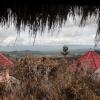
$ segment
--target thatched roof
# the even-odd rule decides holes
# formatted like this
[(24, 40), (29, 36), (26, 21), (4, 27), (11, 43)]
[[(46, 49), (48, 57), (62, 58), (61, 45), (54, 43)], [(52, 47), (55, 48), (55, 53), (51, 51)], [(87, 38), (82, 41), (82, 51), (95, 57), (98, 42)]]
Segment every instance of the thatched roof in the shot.
[[(2, 5), (0, 2), (0, 23), (2, 26), (7, 25), (9, 26), (10, 25), (13, 23), (18, 31), (20, 31), (20, 28), (25, 29), (26, 26), (28, 26), (31, 31), (32, 29), (33, 33), (36, 33), (38, 29), (39, 30), (42, 32), (43, 32), (46, 26), (46, 24), (48, 24), (49, 30), (53, 28), (54, 29), (57, 25), (61, 27), (63, 23), (65, 23), (67, 20), (68, 14), (73, 16), (74, 18), (76, 14), (83, 17), (82, 18), (80, 24), (83, 25), (85, 25), (85, 22), (87, 19), (89, 15), (91, 17), (92, 15), (97, 16), (99, 16), (98, 19), (98, 23), (97, 21), (98, 26), (96, 36), (96, 41), (97, 43), (100, 39), (99, 40), (100, 27), (100, 6), (96, 6), (90, 5), (91, 6), (84, 5), (86, 6), (76, 5), (60, 4), (42, 3), (34, 4), (30, 2), (18, 2), (18, 0), (13, 0), (12, 2), (4, 0), (4, 2)], [(11, 9), (8, 9), (9, 8)]]

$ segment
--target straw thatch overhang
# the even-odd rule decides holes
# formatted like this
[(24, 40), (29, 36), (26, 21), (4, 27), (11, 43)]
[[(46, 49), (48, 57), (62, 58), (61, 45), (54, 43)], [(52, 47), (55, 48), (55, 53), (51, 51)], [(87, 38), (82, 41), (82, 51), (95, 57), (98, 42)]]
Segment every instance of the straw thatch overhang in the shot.
[[(3, 0), (3, 3), (0, 3), (0, 23), (2, 26), (7, 25), (9, 26), (10, 25), (13, 23), (18, 31), (20, 31), (20, 28), (25, 29), (26, 26), (28, 26), (31, 31), (32, 29), (33, 33), (36, 33), (38, 29), (39, 30), (42, 32), (43, 32), (46, 26), (46, 24), (48, 25), (49, 29), (54, 29), (57, 25), (61, 27), (63, 23), (65, 23), (67, 20), (68, 14), (74, 17), (77, 15), (75, 14), (77, 14), (82, 17), (80, 24), (81, 25), (85, 25), (85, 20), (86, 22), (87, 18), (92, 16), (92, 15), (97, 17), (98, 15), (98, 20), (97, 22), (98, 26), (96, 36), (96, 41), (98, 42), (100, 39), (99, 40), (100, 28), (100, 7), (99, 5), (82, 5), (80, 1), (79, 3), (79, 0), (74, 1), (74, 4), (73, 1), (74, 0), (67, 0), (69, 1), (66, 3), (62, 2), (64, 3), (55, 2), (58, 0), (55, 0), (54, 4), (52, 1), (54, 0), (47, 0), (48, 2), (47, 4), (46, 0), (39, 0), (39, 2), (35, 3), (30, 2), (30, 0), (25, 1), (23, 0)], [(86, 0), (82, 1), (85, 2), (86, 2)], [(63, 1), (65, 0), (61, 0)], [(89, 3), (91, 4), (91, 2)], [(93, 4), (93, 1), (92, 2)], [(9, 8), (11, 9), (8, 9)]]

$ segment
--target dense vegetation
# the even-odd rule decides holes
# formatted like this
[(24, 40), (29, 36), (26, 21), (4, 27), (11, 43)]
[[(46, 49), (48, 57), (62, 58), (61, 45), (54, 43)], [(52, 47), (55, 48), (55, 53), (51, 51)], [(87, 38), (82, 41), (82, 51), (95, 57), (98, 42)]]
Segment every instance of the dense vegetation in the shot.
[(93, 84), (90, 83), (92, 83), (89, 77), (91, 76), (92, 70), (88, 69), (89, 70), (82, 69), (82, 66), (75, 68), (77, 69), (76, 71), (72, 71), (69, 66), (74, 60), (75, 62), (74, 58), (59, 58), (45, 57), (35, 58), (37, 57), (33, 57), (29, 56), (31, 57), (25, 57), (18, 59), (13, 59), (13, 61), (15, 65), (11, 70), (10, 74), (16, 78), (20, 81), (20, 85), (17, 85), (16, 87), (12, 85), (10, 90), (8, 92), (8, 89), (5, 90), (6, 84), (4, 87), (4, 84), (1, 84), (0, 89), (0, 95), (3, 100), (4, 100), (4, 97), (7, 100), (100, 100), (100, 99), (96, 94), (95, 92), (97, 87)]

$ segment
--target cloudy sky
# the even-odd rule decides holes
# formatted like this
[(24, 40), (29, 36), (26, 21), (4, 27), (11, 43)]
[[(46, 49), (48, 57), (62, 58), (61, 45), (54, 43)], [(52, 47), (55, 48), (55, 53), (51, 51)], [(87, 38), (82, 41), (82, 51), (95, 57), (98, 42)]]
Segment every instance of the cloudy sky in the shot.
[[(81, 44), (79, 45), (88, 44), (93, 44), (94, 46), (94, 40), (97, 28), (96, 19), (94, 19), (94, 17), (88, 19), (88, 21), (87, 21), (85, 26), (83, 27), (79, 27), (80, 17), (79, 18), (77, 15), (76, 20), (74, 20), (74, 22), (72, 17), (69, 17), (65, 25), (64, 24), (61, 30), (57, 29), (53, 32), (49, 32), (49, 34), (46, 28), (44, 34), (43, 36), (42, 34), (42, 37), (40, 32), (38, 32), (35, 42), (35, 45), (62, 45), (67, 44), (65, 45), (70, 44)], [(27, 28), (25, 31), (20, 31), (20, 36), (18, 36), (17, 32), (13, 25), (9, 27), (10, 28), (4, 27), (5, 28), (0, 27), (0, 45), (3, 46), (11, 46), (15, 44), (16, 45), (33, 45), (33, 38), (29, 36), (29, 33)]]

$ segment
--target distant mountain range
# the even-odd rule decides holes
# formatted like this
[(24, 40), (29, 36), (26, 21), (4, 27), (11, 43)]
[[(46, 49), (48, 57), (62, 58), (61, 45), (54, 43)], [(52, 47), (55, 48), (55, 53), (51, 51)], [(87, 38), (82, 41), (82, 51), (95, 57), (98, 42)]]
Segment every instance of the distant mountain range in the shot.
[[(19, 46), (8, 46), (10, 47), (6, 46), (0, 46), (0, 51), (5, 51), (9, 52), (14, 51), (22, 51), (26, 50), (37, 51), (43, 51), (41, 52), (46, 51), (61, 51), (63, 46), (64, 45), (53, 45), (47, 44), (49, 45), (42, 45), (28, 46), (23, 46), (25, 45)], [(69, 50), (71, 50), (83, 49), (84, 51), (84, 49), (87, 50), (85, 49), (89, 50), (90, 48), (94, 49), (94, 45), (68, 45), (66, 43), (66, 46), (68, 46)], [(100, 46), (99, 46), (95, 49), (100, 49)]]
[[(22, 56), (29, 55), (44, 56), (61, 56), (61, 53), (63, 45), (54, 45), (56, 46), (52, 45), (48, 46), (34, 45), (36, 46), (17, 46), (13, 47), (15, 46), (10, 47), (6, 47), (2, 46), (0, 47), (0, 51), (7, 54), (14, 56), (19, 56), (17, 57)], [(90, 50), (91, 47), (93, 50), (93, 45), (67, 45), (69, 49), (69, 55), (73, 55), (71, 56), (75, 55), (79, 55), (84, 53), (89, 50)], [(95, 49), (99, 50), (98, 51), (99, 53), (100, 47), (99, 47)]]
[[(17, 57), (22, 56), (29, 55), (44, 56), (61, 56), (62, 47), (64, 47), (62, 45), (48, 46), (42, 46), (36, 45), (38, 46), (23, 46), (9, 47), (2, 47), (1, 46), (0, 51), (6, 54), (8, 54), (14, 56), (19, 56)], [(71, 56), (76, 55), (80, 55), (84, 53), (89, 50), (90, 50), (91, 47), (93, 50), (93, 45), (67, 45), (69, 49), (69, 55), (73, 55)], [(100, 49), (98, 48), (96, 48), (98, 51), (98, 53)]]
[(46, 52), (38, 51), (25, 50), (23, 51), (16, 51), (6, 52), (6, 51), (2, 53), (12, 56), (14, 56), (19, 57), (28, 55), (41, 56), (61, 56), (60, 52), (55, 52), (53, 51), (49, 52), (51, 51)]

